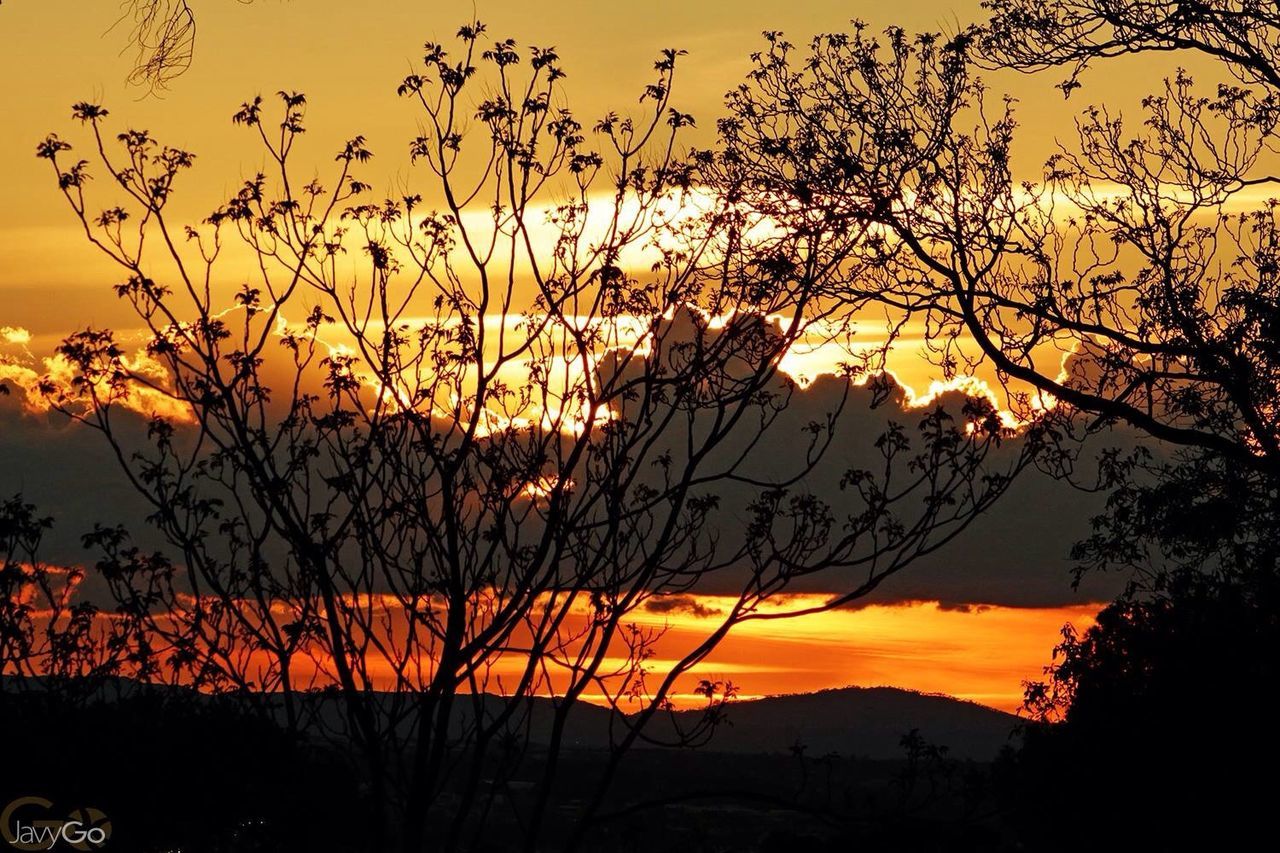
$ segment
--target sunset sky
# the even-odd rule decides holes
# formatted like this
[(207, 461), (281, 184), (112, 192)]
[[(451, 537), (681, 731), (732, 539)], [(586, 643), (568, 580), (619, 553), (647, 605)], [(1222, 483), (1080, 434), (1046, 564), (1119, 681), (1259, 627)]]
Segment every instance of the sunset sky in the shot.
[[(118, 275), (83, 238), (34, 146), (50, 131), (75, 138), (69, 105), (86, 99), (107, 105), (117, 123), (150, 129), (159, 139), (195, 152), (199, 159), (175, 203), (180, 214), (195, 221), (261, 166), (261, 154), (229, 118), (244, 99), (282, 89), (306, 92), (310, 103), (304, 160), (326, 170), (340, 141), (362, 132), (377, 156), (365, 174), (376, 185), (394, 186), (408, 176), (406, 141), (415, 135), (415, 116), (395, 93), (396, 83), (418, 63), (424, 40), (446, 40), (474, 14), (489, 25), (490, 34), (557, 48), (568, 74), (567, 89), (576, 113), (586, 118), (633, 105), (661, 48), (688, 50), (676, 76), (674, 105), (699, 119), (690, 144), (710, 145), (723, 93), (740, 80), (764, 30), (783, 30), (797, 43), (861, 17), (875, 29), (895, 23), (912, 30), (953, 31), (979, 13), (977, 0), (918, 0), (894, 5), (871, 0), (704, 0), (654, 0), (646, 4), (432, 0), (258, 0), (248, 6), (229, 0), (197, 0), (198, 33), (193, 67), (156, 98), (124, 84), (133, 59), (113, 0), (11, 0), (0, 6), (0, 74), (5, 79), (0, 154), (5, 201), (0, 207), (0, 367), (38, 370), (62, 336), (84, 326), (130, 329), (137, 318), (110, 290)], [(954, 695), (1012, 711), (1020, 705), (1022, 680), (1039, 676), (1065, 621), (1082, 626), (1116, 588), (1115, 579), (1094, 578), (1079, 591), (1070, 588), (1070, 542), (1086, 534), (1098, 501), (1036, 475), (1028, 478), (959, 541), (895, 579), (864, 607), (793, 620), (743, 625), (697, 673), (733, 680), (745, 696), (853, 685), (891, 685)], [(0, 498), (21, 490), (60, 522), (53, 539), (57, 560), (76, 561), (79, 533), (110, 512), (136, 517), (138, 510), (98, 440), (52, 416), (33, 414), (18, 396), (0, 397)], [(1089, 100), (1107, 98), (1124, 107), (1142, 94), (1134, 80), (1152, 81), (1171, 69), (1157, 55), (1109, 66), (1105, 80), (1086, 77), (1086, 95), (1065, 104), (1052, 73), (1034, 79), (1001, 73), (990, 78), (992, 91), (1017, 96), (1022, 124), (1016, 166), (1032, 179), (1058, 137), (1071, 134), (1071, 115)], [(918, 334), (901, 342), (890, 365), (901, 382), (922, 397), (939, 375), (917, 350)], [(699, 609), (692, 607), (643, 616), (669, 626), (671, 642), (699, 626)], [(808, 379), (830, 362), (819, 352), (802, 359)], [(699, 606), (713, 611), (717, 599), (706, 595)], [(811, 587), (805, 596), (837, 591)]]

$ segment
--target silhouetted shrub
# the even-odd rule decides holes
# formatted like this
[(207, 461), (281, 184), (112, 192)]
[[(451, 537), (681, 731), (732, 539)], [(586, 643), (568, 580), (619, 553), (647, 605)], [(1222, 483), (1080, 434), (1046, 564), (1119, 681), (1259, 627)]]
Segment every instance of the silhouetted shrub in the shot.
[(1045, 721), (1060, 712), (1060, 721), (1029, 724), (1021, 755), (1003, 765), (1020, 831), (1041, 849), (1066, 849), (1086, 839), (1104, 838), (1140, 849), (1182, 849), (1188, 838), (1208, 830), (1225, 839), (1264, 829), (1269, 817), (1269, 777), (1279, 756), (1275, 740), (1267, 733), (1269, 687), (1278, 672), (1275, 651), (1280, 645), (1275, 579), (1212, 576), (1184, 571), (1168, 577), (1161, 590), (1144, 598), (1123, 598), (1102, 611), (1095, 627), (1078, 636), (1067, 630), (1046, 684), (1032, 685), (1029, 698)]
[(170, 691), (140, 690), (124, 698), (81, 704), (65, 702), (58, 692), (38, 690), (20, 693), (0, 691), (0, 726), (5, 731), (4, 772), (0, 774), (0, 807), (21, 796), (39, 796), (54, 802), (57, 816), (82, 808), (98, 808), (112, 823), (111, 849), (140, 852), (181, 849), (186, 853), (236, 853), (366, 849), (360, 839), (367, 815), (363, 813), (359, 783), (346, 760), (327, 749), (297, 741), (268, 719), (247, 713), (235, 703)]

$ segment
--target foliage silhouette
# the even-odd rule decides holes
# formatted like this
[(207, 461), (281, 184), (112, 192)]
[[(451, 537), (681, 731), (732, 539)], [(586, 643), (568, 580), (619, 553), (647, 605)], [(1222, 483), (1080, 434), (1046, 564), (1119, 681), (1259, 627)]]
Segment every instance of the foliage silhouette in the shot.
[[(1010, 158), (1017, 125), (1012, 102), (994, 108), (975, 72), (975, 60), (1026, 65), (1017, 37), (1033, 35), (1031, 4), (994, 4), (1000, 14), (987, 28), (969, 27), (948, 40), (890, 30), (883, 45), (863, 29), (815, 38), (804, 57), (779, 34), (771, 34), (749, 82), (730, 95), (726, 127), (739, 177), (786, 209), (805, 211), (810, 228), (870, 227), (874, 236), (849, 248), (853, 272), (824, 282), (832, 298), (879, 302), (896, 318), (923, 323), (937, 364), (950, 375), (991, 373), (1003, 384), (1007, 404), (1023, 418), (1036, 419), (1050, 403), (1096, 416), (1082, 425), (1092, 430), (1119, 422), (1169, 444), (1203, 452), (1269, 479), (1277, 472), (1277, 361), (1271, 331), (1280, 298), (1272, 259), (1275, 205), (1252, 206), (1241, 192), (1272, 181), (1259, 163), (1275, 136), (1278, 94), (1267, 86), (1224, 85), (1204, 93), (1181, 71), (1144, 101), (1144, 123), (1133, 133), (1103, 107), (1087, 107), (1078, 122), (1078, 142), (1049, 159), (1040, 183), (1015, 180)], [(903, 92), (901, 74), (888, 79), (861, 64), (868, 51), (902, 54), (914, 47), (933, 56)], [(888, 159), (912, 164), (889, 183), (866, 164)], [(1135, 461), (1116, 456), (1104, 468), (1105, 479), (1118, 479)], [(1045, 63), (1056, 54), (1047, 49), (1035, 54)]]
[[(1268, 813), (1248, 781), (1275, 756), (1238, 740), (1251, 715), (1235, 701), (1271, 674), (1277, 570), (1276, 511), (1280, 485), (1280, 363), (1275, 345), (1280, 296), (1275, 259), (1277, 203), (1264, 195), (1277, 183), (1269, 165), (1280, 114), (1280, 21), (1273, 4), (1219, 0), (1200, 3), (989, 0), (991, 19), (944, 39), (889, 30), (881, 41), (863, 29), (815, 38), (803, 53), (779, 34), (769, 34), (749, 81), (730, 95), (724, 127), (745, 183), (797, 214), (795, 227), (842, 229), (856, 221), (871, 237), (850, 248), (857, 272), (824, 281), (831, 298), (879, 302), (890, 316), (923, 324), (936, 363), (947, 373), (994, 375), (1011, 410), (1062, 439), (1044, 462), (1053, 474), (1111, 494), (1105, 510), (1075, 550), (1079, 571), (1123, 570), (1131, 588), (1083, 638), (1068, 631), (1047, 683), (1031, 685), (1027, 701), (1041, 716), (1065, 715), (1061, 726), (1031, 726), (1018, 797), (1036, 804), (1028, 824), (1069, 843), (1106, 831), (1113, 842), (1176, 849), (1196, 827), (1228, 836)], [(1011, 172), (1017, 125), (1014, 103), (995, 103), (974, 72), (982, 68), (1068, 69), (1067, 96), (1086, 83), (1087, 69), (1140, 51), (1195, 51), (1216, 60), (1225, 82), (1202, 87), (1180, 69), (1142, 101), (1142, 122), (1131, 126), (1104, 105), (1082, 109), (1076, 139), (1047, 161), (1041, 181), (1020, 181)], [(860, 60), (873, 49), (899, 54), (914, 47), (940, 56), (913, 78), (910, 98)], [(1153, 442), (1102, 454), (1096, 477), (1080, 475), (1072, 440), (1118, 425)], [(901, 182), (885, 182), (865, 165), (893, 158), (912, 161)]]
[[(1160, 592), (1118, 601), (1100, 613), (1097, 625), (1080, 635), (1066, 628), (1047, 681), (1028, 686), (1027, 703), (1034, 716), (1010, 777), (1015, 818), (1029, 837), (1051, 825), (1056, 829), (1044, 849), (1066, 849), (1101, 836), (1116, 844), (1155, 850), (1184, 850), (1189, 838), (1213, 837), (1216, 844), (1245, 843), (1269, 827), (1266, 772), (1280, 757), (1271, 738), (1258, 735), (1264, 719), (1248, 694), (1277, 675), (1273, 651), (1280, 637), (1274, 577), (1256, 582), (1183, 570), (1167, 577)], [(1064, 793), (1069, 799), (1069, 817), (1061, 812)]]
[[(940, 405), (867, 441), (872, 465), (843, 472), (839, 508), (804, 487), (833, 441), (845, 402), (794, 432), (783, 431), (795, 385), (778, 371), (782, 354), (812, 328), (844, 329), (854, 306), (818, 299), (820, 285), (837, 269), (849, 273), (858, 228), (834, 234), (772, 228), (775, 210), (739, 180), (734, 149), (677, 155), (680, 134), (694, 119), (670, 106), (679, 51), (663, 51), (636, 118), (609, 113), (589, 133), (562, 103), (560, 58), (550, 49), (524, 50), (472, 23), (459, 30), (456, 51), (429, 42), (420, 71), (399, 85), (422, 127), (409, 150), (428, 187), (373, 203), (358, 173), (373, 155), (359, 135), (339, 147), (333, 182), (299, 178), (295, 148), (305, 132), (306, 96), (292, 92), (247, 101), (234, 116), (260, 143), (271, 171), (253, 176), (198, 228), (171, 222), (167, 204), (195, 156), (129, 129), (112, 136), (103, 106), (76, 104), (97, 163), (76, 159), (70, 143), (52, 134), (38, 147), (89, 240), (125, 271), (116, 291), (149, 330), (145, 351), (129, 353), (109, 330), (84, 330), (58, 349), (74, 375), (48, 377), (40, 390), (56, 409), (102, 433), (177, 556), (144, 553), (119, 529), (98, 529), (85, 538), (130, 632), (113, 674), (247, 697), (295, 731), (354, 747), (380, 809), (371, 848), (450, 849), (480, 844), (495, 810), (510, 810), (529, 850), (540, 846), (573, 708), (588, 694), (614, 709), (612, 747), (566, 846), (582, 844), (622, 759), (654, 716), (667, 713), (675, 686), (738, 623), (832, 608), (865, 595), (920, 556), (941, 547), (993, 503), (1042, 446), (1036, 428), (1005, 452), (1009, 429), (981, 396), (952, 413)], [(720, 576), (733, 579), (734, 600), (664, 672), (649, 663), (662, 632), (634, 627), (628, 615), (658, 595), (684, 593)], [(862, 578), (815, 608), (772, 607), (799, 577), (858, 567)], [(704, 715), (676, 732), (670, 746), (698, 744), (720, 720), (732, 686), (703, 681)], [(886, 394), (882, 349), (850, 359), (849, 374), (876, 403)], [(526, 735), (536, 696), (555, 699), (550, 746), (532, 756)], [(868, 60), (893, 75), (936, 58), (927, 50)], [(89, 170), (102, 169), (117, 200), (93, 213)], [(131, 410), (151, 413), (148, 444), (137, 445), (120, 426)], [(771, 441), (796, 450), (782, 473), (757, 464)], [(915, 162), (899, 158), (875, 166), (885, 181), (899, 181)], [(540, 779), (532, 802), (511, 788), (527, 772)], [(251, 263), (235, 267), (233, 244)]]

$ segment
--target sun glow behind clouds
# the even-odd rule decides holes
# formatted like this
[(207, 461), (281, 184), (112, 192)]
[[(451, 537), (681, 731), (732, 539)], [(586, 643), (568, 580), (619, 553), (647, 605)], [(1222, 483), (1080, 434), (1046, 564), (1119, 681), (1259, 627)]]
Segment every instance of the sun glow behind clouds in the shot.
[[(1022, 679), (1038, 676), (1065, 620), (1087, 625), (1096, 607), (1028, 611), (1003, 608), (949, 610), (929, 601), (814, 614), (799, 619), (749, 621), (737, 627), (718, 650), (678, 682), (673, 698), (677, 705), (696, 705), (703, 700), (692, 692), (700, 678), (734, 681), (743, 696), (807, 691), (850, 684), (889, 684), (929, 692), (947, 693), (1012, 710), (1020, 703)], [(499, 378), (514, 388), (539, 387), (530, 374), (537, 366), (545, 394), (521, 401), (514, 412), (468, 407), (464, 392), (479, 372), (490, 370), (502, 353), (478, 352), (451, 396), (417, 397), (423, 382), (380, 381), (361, 359), (359, 344), (334, 323), (316, 330), (331, 357), (356, 358), (353, 368), (379, 402), (404, 407), (423, 405), (440, 418), (481, 423), (481, 432), (534, 425), (573, 433), (613, 416), (606, 408), (574, 408), (574, 390), (598, 370), (607, 352), (622, 349), (642, 358), (648, 350), (653, 320), (625, 315), (607, 319), (560, 315), (546, 334), (551, 338), (536, 357), (509, 361)], [(853, 347), (851, 331), (814, 322), (778, 366), (803, 386), (820, 375), (847, 373), (843, 366), (888, 344), (884, 332), (868, 319)], [(670, 666), (718, 625), (731, 601), (700, 595), (681, 606), (637, 611), (629, 621), (664, 631), (647, 663), (657, 681)], [(991, 386), (978, 377), (960, 377), (944, 382), (919, 369), (907, 372), (912, 359), (919, 366), (919, 348), (898, 337), (889, 369), (903, 390), (907, 407), (924, 407), (946, 393), (960, 392), (1001, 403)], [(70, 389), (74, 375), (61, 355), (38, 359), (26, 350), (31, 338), (23, 329), (5, 328), (2, 342), (21, 351), (10, 361), (0, 360), (0, 378), (9, 378), (24, 389), (27, 407), (41, 410), (40, 384)], [(518, 344), (543, 318), (518, 314), (518, 305), (505, 305), (473, 319), (487, 332), (486, 347)], [(190, 419), (189, 408), (164, 409), (173, 400), (155, 388), (133, 382), (119, 396), (120, 405), (146, 415), (160, 414), (175, 420)], [(163, 372), (139, 350), (126, 355), (126, 368), (162, 387)], [(521, 488), (524, 496), (537, 501), (573, 484), (544, 477)], [(546, 211), (530, 212), (532, 242), (553, 241), (558, 229), (542, 219)], [(525, 664), (517, 655), (495, 662), (494, 675), (515, 677)], [(793, 611), (823, 603), (819, 598), (793, 597), (779, 601), (779, 606)], [(653, 262), (653, 246), (624, 259), (632, 269)], [(465, 213), (463, 227), (483, 232), (486, 213)], [(417, 325), (438, 321), (405, 315), (394, 319), (411, 334)], [(731, 316), (702, 316), (710, 329), (723, 328)], [(577, 339), (587, 332), (594, 342), (587, 352), (575, 349)], [(512, 277), (532, 274), (514, 256)], [(662, 214), (675, 220), (693, 213), (670, 209)], [(284, 335), (289, 326), (281, 317), (275, 334)], [(382, 329), (375, 322), (365, 330), (376, 338)], [(1006, 425), (1017, 425), (1005, 412)], [(869, 374), (855, 372), (858, 382)]]
[[(477, 421), (482, 432), (535, 425), (577, 434), (614, 416), (606, 406), (584, 411), (579, 403), (597, 384), (592, 378), (609, 352), (644, 358), (657, 321), (670, 320), (675, 310), (668, 306), (660, 318), (629, 315), (574, 316), (565, 304), (541, 313), (522, 310), (535, 303), (540, 283), (551, 273), (566, 274), (562, 253), (576, 259), (595, 257), (605, 245), (620, 245), (619, 265), (637, 275), (660, 260), (664, 251), (688, 250), (689, 230), (724, 207), (708, 189), (694, 187), (642, 201), (634, 196), (593, 195), (569, 205), (532, 203), (517, 216), (510, 209), (465, 209), (457, 216), (430, 214), (408, 216), (408, 233), (416, 233), (427, 220), (443, 222), (443, 251), (461, 271), (477, 246), (489, 255), (506, 243), (498, 262), (509, 284), (493, 292), (493, 307), (465, 318), (485, 331), (483, 352), (464, 353), (472, 363), (442, 388), (420, 373), (380, 371), (369, 358), (370, 345), (387, 327), (410, 338), (430, 327), (440, 330), (458, 326), (464, 319), (455, 313), (433, 318), (420, 312), (436, 291), (406, 291), (403, 310), (385, 318), (369, 317), (359, 322), (363, 344), (344, 326), (329, 322), (314, 331), (331, 357), (353, 357), (351, 371), (373, 394), (373, 399), (392, 409), (417, 408), (465, 427)], [(908, 406), (923, 406), (954, 390), (988, 399), (999, 410), (1003, 402), (985, 377), (939, 378), (936, 366), (919, 357), (924, 330), (913, 331), (909, 322), (895, 328), (891, 342), (886, 317), (854, 317), (839, 321), (809, 318), (777, 367), (804, 387), (820, 375), (850, 374), (849, 364), (863, 365), (850, 375), (862, 378), (884, 369), (904, 388)], [(166, 395), (161, 367), (139, 347), (122, 360), (139, 378), (117, 392), (115, 401), (127, 409), (189, 423), (194, 420), (188, 406)], [(39, 361), (27, 350), (21, 359), (0, 357), (0, 371), (25, 391), (29, 409), (43, 411), (49, 404), (36, 393), (41, 383), (70, 397), (70, 363), (58, 354)], [(470, 390), (479, 386), (479, 375), (501, 361), (503, 367), (493, 378), (511, 388), (538, 390), (513, 411), (504, 411), (495, 394), (478, 407), (469, 405)], [(250, 271), (261, 261), (246, 246), (232, 243), (223, 249), (218, 281), (241, 280), (233, 271)], [(742, 211), (748, 223), (739, 239), (769, 241), (781, 232), (775, 220), (762, 212)], [(391, 244), (396, 266), (417, 275), (416, 263), (428, 263), (404, 245)], [(682, 309), (702, 313), (709, 329), (720, 329), (737, 313), (705, 314), (714, 310), (681, 303)], [(294, 307), (279, 304), (275, 336), (306, 333), (290, 327)], [(4, 327), (3, 341), (24, 347), (31, 339), (24, 329)], [(357, 279), (363, 253), (352, 250), (347, 258)], [(796, 318), (766, 315), (785, 330)], [(1006, 427), (1019, 425), (1012, 413), (1001, 411)], [(240, 309), (236, 305), (216, 314), (219, 319)], [(528, 356), (510, 358), (529, 343)], [(887, 360), (878, 356), (885, 347), (892, 349)], [(438, 330), (430, 346), (441, 346)]]
[(106, 374), (86, 382), (74, 363), (60, 352), (37, 357), (26, 347), (33, 337), (24, 329), (7, 327), (0, 330), (0, 339), (11, 346), (0, 348), (0, 384), (9, 384), (21, 390), (24, 410), (32, 414), (46, 414), (57, 404), (79, 409), (92, 396), (147, 417), (160, 417), (178, 424), (193, 424), (195, 420), (190, 405), (169, 393), (169, 376), (164, 366), (146, 353), (144, 346), (121, 355), (121, 365), (134, 379), (115, 382)]
[[(605, 406), (599, 406), (591, 419), (573, 401), (587, 371), (598, 371), (605, 351), (621, 352), (634, 359), (647, 356), (651, 334), (645, 320), (630, 315), (607, 319), (565, 318), (590, 329), (607, 347), (600, 352), (588, 353), (585, 359), (551, 355), (540, 358), (543, 398), (527, 400), (518, 414), (493, 410), (479, 411), (481, 433), (540, 424), (543, 429), (559, 429), (577, 435), (590, 423), (598, 426), (615, 415)], [(7, 327), (0, 329), (0, 381), (7, 380), (23, 392), (23, 407), (32, 414), (48, 413), (51, 400), (61, 396), (64, 401), (84, 395), (72, 385), (78, 371), (63, 354), (34, 355), (29, 347), (33, 337), (25, 328)], [(932, 365), (923, 364), (911, 339), (903, 339), (889, 350), (886, 369), (853, 376), (859, 385), (875, 375), (888, 374), (902, 389), (905, 408), (926, 408), (943, 395), (955, 392), (987, 400), (997, 409), (1004, 426), (1015, 430), (1022, 422), (1004, 407), (1003, 396), (983, 378), (965, 375), (946, 380), (934, 378)], [(820, 376), (846, 375), (860, 353), (873, 352), (886, 343), (869, 335), (854, 344), (833, 341), (831, 332), (818, 323), (803, 331), (778, 364), (780, 372), (805, 388)], [(114, 403), (144, 416), (161, 416), (179, 424), (195, 422), (189, 405), (165, 392), (170, 384), (162, 365), (147, 354), (138, 334), (125, 333), (121, 341), (134, 340), (135, 348), (122, 356), (122, 366), (141, 380), (124, 383), (111, 394)], [(337, 325), (326, 325), (318, 331), (318, 341), (331, 356), (355, 356), (355, 375), (392, 410), (412, 406), (413, 387), (388, 387), (361, 359), (352, 339)], [(528, 316), (486, 316), (487, 339), (494, 341), (520, 334), (530, 322)], [(533, 357), (505, 362), (497, 377), (513, 387), (531, 387)], [(468, 423), (467, 407), (454, 395), (433, 402), (435, 416)], [(276, 337), (292, 331), (284, 316), (277, 317)], [(727, 319), (715, 316), (707, 320), (710, 328), (722, 327)], [(105, 399), (107, 379), (101, 379), (97, 390)], [(613, 329), (601, 335), (598, 327), (607, 321)], [(406, 318), (408, 327), (426, 320)]]

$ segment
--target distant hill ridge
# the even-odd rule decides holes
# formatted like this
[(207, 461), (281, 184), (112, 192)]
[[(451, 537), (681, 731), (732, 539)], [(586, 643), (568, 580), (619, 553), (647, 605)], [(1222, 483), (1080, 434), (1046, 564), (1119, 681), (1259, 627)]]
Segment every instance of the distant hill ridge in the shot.
[[(898, 687), (847, 687), (732, 701), (725, 709), (726, 717), (700, 752), (750, 754), (788, 753), (795, 744), (803, 745), (807, 756), (816, 758), (833, 752), (845, 757), (891, 760), (903, 758), (902, 737), (915, 728), (928, 742), (947, 747), (952, 757), (987, 761), (1012, 742), (1018, 717), (983, 705), (941, 694), (927, 694)], [(617, 722), (607, 708), (579, 702), (570, 712), (566, 730), (566, 746), (587, 750), (608, 748), (611, 728), (618, 735)], [(534, 746), (547, 743), (556, 706), (550, 698), (536, 698), (528, 702), (527, 732)], [(673, 724), (688, 730), (702, 714), (697, 709), (655, 715), (646, 732), (659, 741), (671, 741)], [(107, 679), (100, 694), (111, 700), (140, 691), (185, 694), (184, 687), (143, 686), (125, 679)], [(331, 727), (339, 725), (343, 716), (335, 698), (303, 693), (300, 701), (323, 703), (318, 710)], [(485, 716), (499, 712), (503, 699), (491, 694), (479, 702)], [(475, 704), (465, 701), (458, 704), (457, 730), (460, 734)], [(646, 747), (642, 738), (636, 748)]]
[[(728, 707), (726, 724), (718, 728), (706, 750), (735, 753), (784, 752), (799, 742), (811, 758), (834, 752), (844, 756), (890, 759), (902, 757), (901, 737), (914, 728), (929, 742), (947, 746), (954, 757), (984, 760), (994, 757), (1001, 747), (1010, 743), (1018, 718), (1006, 712), (945, 695), (922, 693), (900, 688), (851, 686), (801, 694), (788, 694), (732, 702)], [(698, 711), (678, 713), (690, 722)]]

